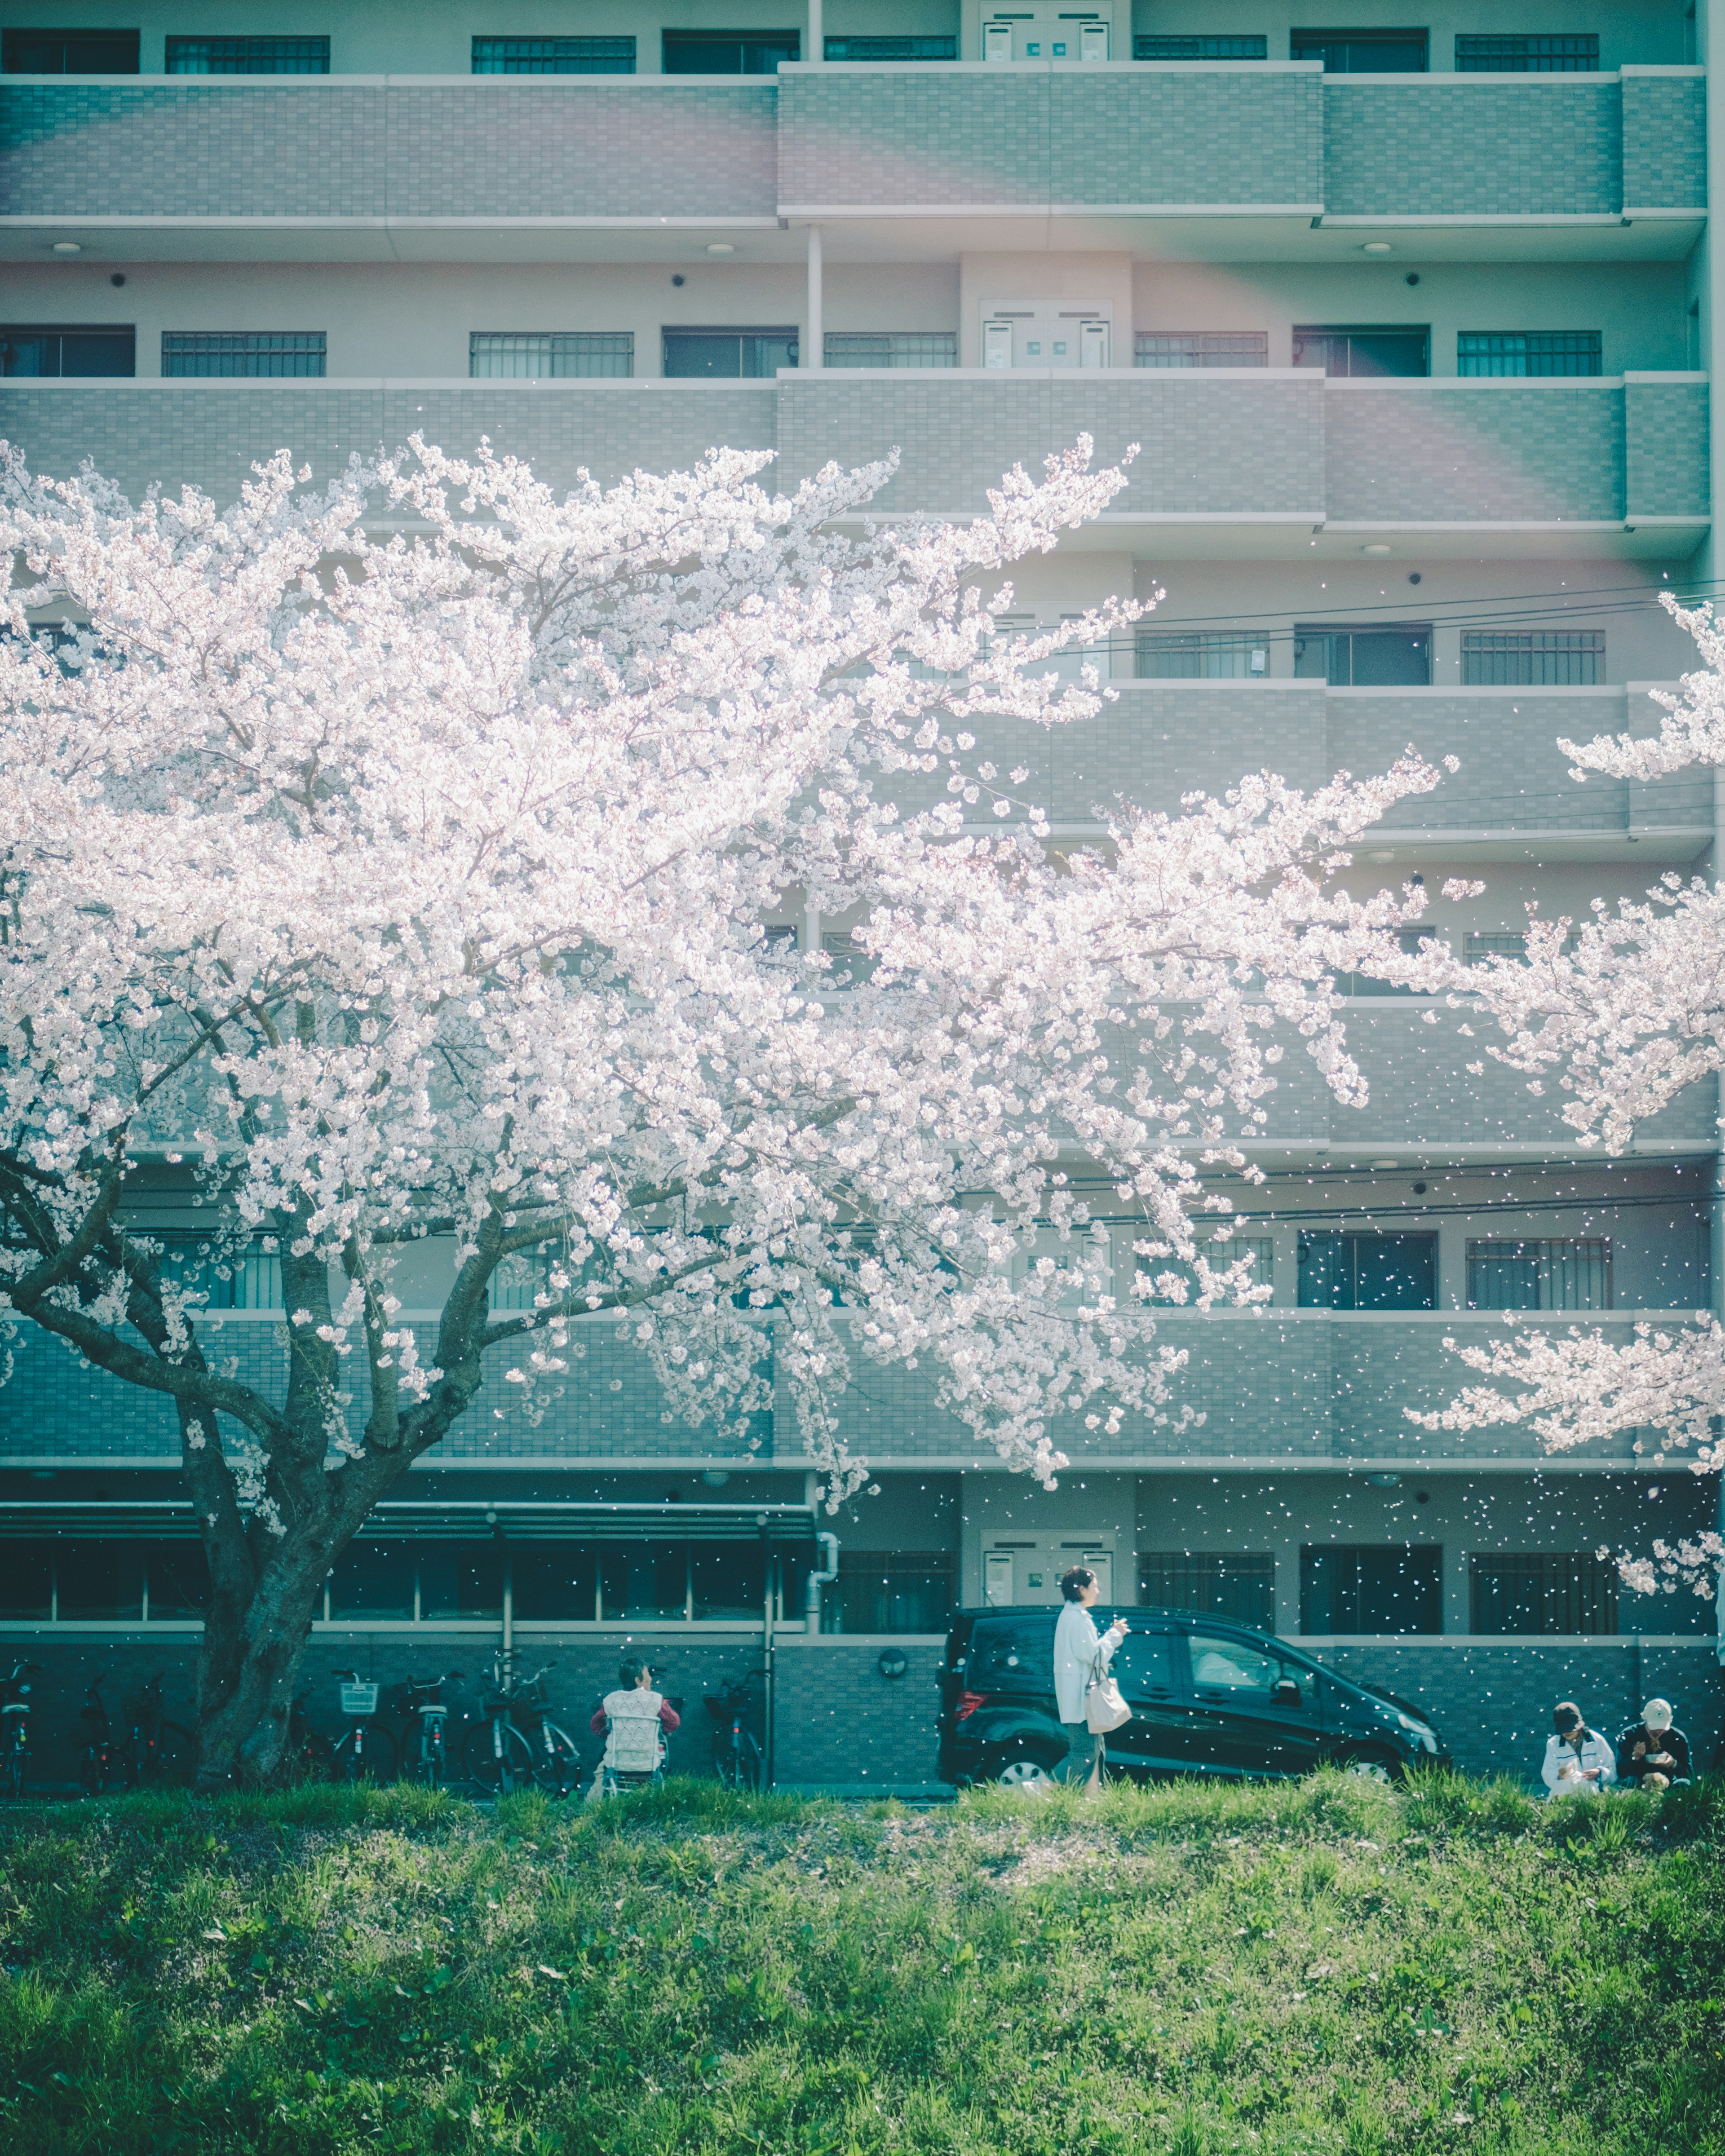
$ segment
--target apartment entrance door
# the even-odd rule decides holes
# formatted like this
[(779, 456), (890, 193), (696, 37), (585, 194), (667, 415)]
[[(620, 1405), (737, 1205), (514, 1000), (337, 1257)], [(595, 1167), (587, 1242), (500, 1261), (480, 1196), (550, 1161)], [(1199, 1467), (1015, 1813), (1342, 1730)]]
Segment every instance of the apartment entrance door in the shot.
[(1111, 59), (1112, 0), (1091, 10), (1062, 8), (1054, 0), (1029, 0), (1031, 3), (1004, 9), (984, 9), (983, 19), (983, 59), (992, 63), (1105, 62)]
[(985, 1537), (983, 1553), (984, 1600), (993, 1606), (1055, 1605), (1061, 1601), (1059, 1581), (1063, 1573), (1076, 1564), (1086, 1564), (1098, 1574), (1100, 1605), (1110, 1605), (1114, 1593), (1114, 1536), (1101, 1532), (1087, 1535), (1069, 1532), (1053, 1535), (1001, 1534)]
[(1112, 303), (1014, 298), (982, 305), (982, 347), (984, 368), (992, 371), (1016, 369), (1100, 369), (1111, 366)]

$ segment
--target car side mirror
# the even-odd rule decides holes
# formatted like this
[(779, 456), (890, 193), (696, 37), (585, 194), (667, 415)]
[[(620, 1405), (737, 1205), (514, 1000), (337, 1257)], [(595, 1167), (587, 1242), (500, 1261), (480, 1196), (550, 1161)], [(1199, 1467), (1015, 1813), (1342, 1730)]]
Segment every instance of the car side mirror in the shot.
[(1297, 1707), (1301, 1702), (1299, 1686), (1295, 1681), (1285, 1677), (1276, 1681), (1271, 1688), (1272, 1702), (1280, 1707)]

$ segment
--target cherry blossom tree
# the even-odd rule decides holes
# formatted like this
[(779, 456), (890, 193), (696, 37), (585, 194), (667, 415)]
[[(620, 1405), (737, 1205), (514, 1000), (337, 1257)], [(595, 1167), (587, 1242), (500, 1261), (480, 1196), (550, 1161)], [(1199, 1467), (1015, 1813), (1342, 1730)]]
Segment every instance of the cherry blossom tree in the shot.
[[(1725, 1068), (1725, 891), (1668, 872), (1643, 900), (1610, 906), (1595, 898), (1589, 920), (1530, 918), (1523, 958), (1502, 956), (1463, 972), (1430, 949), (1404, 976), (1473, 997), (1507, 1038), (1488, 1053), (1529, 1076), (1529, 1091), (1539, 1094), (1551, 1075), (1567, 1097), (1561, 1113), (1583, 1146), (1621, 1153), (1640, 1124), (1689, 1086)], [(1466, 1389), (1446, 1411), (1414, 1418), (1430, 1428), (1458, 1430), (1526, 1422), (1553, 1454), (1625, 1430), (1636, 1432), (1635, 1450), (1657, 1468), (1686, 1460), (1696, 1475), (1717, 1476), (1725, 1466), (1716, 1419), (1725, 1414), (1725, 1333), (1716, 1319), (1692, 1326), (1639, 1323), (1630, 1342), (1614, 1345), (1594, 1329), (1572, 1327), (1561, 1338), (1536, 1331), (1484, 1348), (1445, 1342), (1491, 1382)], [(1666, 608), (1695, 639), (1707, 666), (1683, 678), (1680, 693), (1652, 692), (1666, 714), (1657, 736), (1600, 737), (1584, 744), (1558, 741), (1579, 783), (1594, 773), (1644, 782), (1694, 766), (1725, 764), (1725, 638), (1707, 605), (1689, 611), (1663, 593)], [(1710, 1531), (1643, 1553), (1619, 1553), (1620, 1572), (1635, 1591), (1715, 1594), (1725, 1540)]]
[[(1335, 884), (1348, 845), (1394, 801), (1436, 782), (1419, 760), (1303, 796), (1262, 775), (1172, 818), (1115, 803), (1091, 850), (1054, 852), (1045, 810), (977, 749), (985, 724), (1081, 725), (1108, 691), (1060, 682), (1047, 664), (1063, 641), (1101, 639), (1141, 610), (1127, 601), (1042, 639), (1002, 634), (1005, 570), (1101, 510), (1122, 481), (1089, 469), (1089, 444), (1005, 480), (973, 523), (907, 522), (839, 536), (894, 468), (826, 471), (781, 497), (758, 484), (763, 456), (716, 451), (692, 471), (556, 495), (510, 459), (454, 460), (421, 441), (316, 490), (279, 454), (225, 511), (193, 491), (132, 506), (95, 475), (56, 485), (6, 462), (0, 520), (16, 568), (0, 662), (0, 1315), (172, 1404), (213, 1582), (199, 1672), (201, 1779), (269, 1775), (280, 1760), (301, 1649), (331, 1566), (377, 1502), (475, 1404), (488, 1365), (505, 1364), (519, 1414), (542, 1416), (597, 1324), (627, 1326), (676, 1413), (720, 1450), (740, 1449), (770, 1394), (765, 1347), (832, 1506), (867, 1477), (842, 1438), (835, 1405), (860, 1363), (927, 1363), (947, 1407), (1013, 1466), (1053, 1480), (1057, 1419), (1193, 1420), (1150, 1310), (1157, 1296), (1257, 1299), (1244, 1266), (1208, 1265), (1204, 1163), (1240, 1164), (1291, 1037), (1343, 1101), (1362, 1096), (1331, 993), (1337, 972), (1384, 962), (1419, 894), (1351, 898)], [(224, 1361), (196, 1285), (262, 1249), (280, 1267), (285, 1378), (272, 1392)], [(1102, 1164), (1140, 1221), (1143, 1275), (1124, 1297), (1032, 1248), (1051, 1228), (1082, 1260), (1089, 1219), (1067, 1178), (1073, 1159)], [(771, 932), (803, 909), (863, 921), (845, 963)], [(400, 1287), (429, 1244), (447, 1267), (435, 1324), (407, 1323)], [(160, 1225), (164, 1189), (199, 1206), (201, 1273), (187, 1273)], [(501, 1269), (526, 1266), (531, 1307), (494, 1292)]]

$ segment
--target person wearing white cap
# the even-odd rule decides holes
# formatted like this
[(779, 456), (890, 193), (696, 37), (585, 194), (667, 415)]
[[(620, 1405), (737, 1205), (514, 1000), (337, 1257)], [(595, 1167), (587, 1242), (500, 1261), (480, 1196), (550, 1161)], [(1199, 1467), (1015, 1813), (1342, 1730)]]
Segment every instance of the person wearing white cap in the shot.
[(1617, 1771), (1625, 1784), (1656, 1789), (1691, 1779), (1691, 1750), (1685, 1733), (1673, 1726), (1673, 1711), (1669, 1702), (1660, 1697), (1647, 1701), (1640, 1722), (1625, 1729), (1616, 1742)]
[(1540, 1776), (1553, 1797), (1584, 1794), (1599, 1795), (1618, 1778), (1612, 1748), (1602, 1736), (1585, 1725), (1578, 1706), (1573, 1702), (1560, 1702), (1553, 1710), (1554, 1733), (1549, 1738)]

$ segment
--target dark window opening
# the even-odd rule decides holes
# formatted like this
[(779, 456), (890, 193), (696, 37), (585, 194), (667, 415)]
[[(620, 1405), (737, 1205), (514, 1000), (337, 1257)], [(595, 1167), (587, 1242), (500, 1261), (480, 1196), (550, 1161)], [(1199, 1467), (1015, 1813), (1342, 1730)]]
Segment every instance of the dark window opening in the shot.
[(38, 74), (136, 74), (140, 70), (140, 32), (136, 29), (7, 29), (0, 38), (0, 69), (8, 73)]
[(1470, 1631), (1486, 1635), (1615, 1635), (1619, 1630), (1620, 1576), (1615, 1561), (1589, 1553), (1492, 1553), (1470, 1555)]
[(0, 1620), (19, 1621), (47, 1621), (52, 1614), (53, 1558), (49, 1552), (8, 1543), (0, 1560)]
[(1301, 1232), (1298, 1240), (1298, 1306), (1347, 1311), (1417, 1311), (1435, 1309), (1438, 1237), (1431, 1234), (1387, 1235), (1315, 1230)]
[(0, 376), (20, 378), (72, 377), (131, 377), (136, 373), (136, 336), (132, 326), (0, 326)]
[(1599, 376), (1602, 371), (1602, 338), (1600, 331), (1460, 331), (1457, 341), (1457, 374), (1468, 378), (1585, 377)]
[(634, 74), (636, 70), (636, 39), (633, 37), (473, 37), (471, 45), (472, 74)]
[(1441, 1548), (1438, 1546), (1392, 1545), (1389, 1546), (1306, 1546), (1301, 1552), (1301, 1625), (1304, 1635), (1442, 1633)]
[(201, 1543), (176, 1540), (145, 1545), (149, 1616), (151, 1620), (202, 1619), (208, 1605), (209, 1589), (208, 1562)]
[(684, 1619), (687, 1613), (689, 1587), (688, 1548), (685, 1544), (608, 1544), (599, 1553), (600, 1586), (605, 1617), (638, 1621)]
[(771, 379), (780, 368), (796, 367), (798, 360), (798, 333), (793, 326), (773, 328), (665, 328), (663, 370), (665, 377)]
[(1320, 60), (1327, 73), (1425, 73), (1428, 68), (1429, 33), (1424, 29), (1347, 28), (1295, 29), (1291, 32), (1291, 57), (1296, 60)]
[(665, 74), (729, 74), (757, 75), (774, 74), (781, 63), (794, 63), (800, 59), (800, 33), (797, 30), (666, 30), (663, 33), (663, 69)]
[(94, 1541), (59, 1544), (54, 1553), (58, 1591), (58, 1614), (60, 1621), (140, 1620), (142, 1609), (144, 1571), (143, 1552), (140, 1545), (114, 1542)]
[(321, 378), (326, 372), (326, 333), (305, 332), (163, 332), (162, 342), (162, 374), (167, 378)]
[(855, 1552), (840, 1549), (839, 1580), (823, 1590), (822, 1631), (848, 1634), (944, 1633), (957, 1604), (957, 1558), (942, 1551)]
[(1294, 633), (1294, 672), (1296, 678), (1319, 680), (1337, 687), (1430, 685), (1431, 631), (1429, 624), (1402, 624), (1353, 628), (1296, 624)]
[(328, 37), (169, 37), (166, 39), (165, 72), (170, 74), (328, 74), (330, 71), (330, 40)]
[(1456, 72), (1515, 73), (1549, 72), (1592, 72), (1599, 68), (1599, 39), (1594, 33), (1557, 35), (1458, 34), (1455, 41), (1455, 68)]
[(571, 1541), (513, 1544), (511, 1554), (513, 1615), (518, 1622), (593, 1621), (596, 1620), (597, 1557), (592, 1548)]
[(330, 1614), (336, 1619), (357, 1616), (376, 1620), (411, 1620), (414, 1615), (416, 1553), (412, 1546), (398, 1542), (366, 1541), (352, 1545), (336, 1561), (329, 1584)]
[(1147, 1607), (1189, 1610), (1232, 1620), (1266, 1632), (1275, 1630), (1275, 1558), (1273, 1553), (1139, 1553), (1139, 1601)]
[(1329, 377), (1401, 378), (1425, 377), (1430, 375), (1430, 325), (1373, 325), (1348, 326), (1296, 325), (1292, 335), (1292, 364), (1296, 367), (1321, 368)]
[(495, 1621), (502, 1608), (503, 1552), (495, 1541), (472, 1543), (426, 1543), (418, 1552), (419, 1614), (422, 1620), (482, 1619)]
[(957, 59), (957, 38), (951, 36), (825, 37), (824, 56), (829, 62), (899, 62), (952, 61)]
[(1611, 1243), (1605, 1238), (1550, 1238), (1521, 1240), (1469, 1240), (1466, 1248), (1468, 1306), (1474, 1309), (1512, 1311), (1604, 1310), (1612, 1306)]
[(1183, 35), (1138, 34), (1133, 39), (1133, 59), (1142, 61), (1263, 60), (1267, 57), (1267, 38), (1262, 35)]

